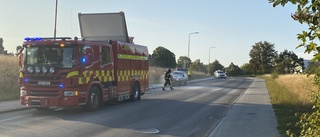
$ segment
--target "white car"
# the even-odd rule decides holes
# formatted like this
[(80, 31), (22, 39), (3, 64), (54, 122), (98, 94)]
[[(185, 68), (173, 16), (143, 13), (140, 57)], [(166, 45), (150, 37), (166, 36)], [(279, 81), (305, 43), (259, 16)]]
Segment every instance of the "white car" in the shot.
[(183, 71), (175, 71), (171, 73), (172, 77), (173, 77), (173, 81), (174, 85), (175, 86), (179, 85), (180, 87), (183, 83), (183, 85), (187, 85), (188, 77), (188, 75)]
[(218, 70), (214, 72), (214, 77), (217, 78), (227, 78), (227, 76), (224, 71)]

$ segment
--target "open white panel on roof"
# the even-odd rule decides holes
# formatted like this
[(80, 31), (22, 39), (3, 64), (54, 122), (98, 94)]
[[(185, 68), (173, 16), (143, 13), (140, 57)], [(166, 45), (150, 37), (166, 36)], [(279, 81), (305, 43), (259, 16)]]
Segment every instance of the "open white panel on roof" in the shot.
[(122, 12), (118, 12), (120, 13), (96, 13), (84, 14), (80, 13), (78, 14), (80, 26), (81, 35), (82, 39), (88, 40), (99, 41), (115, 40), (116, 41), (129, 42), (127, 30), (124, 13)]

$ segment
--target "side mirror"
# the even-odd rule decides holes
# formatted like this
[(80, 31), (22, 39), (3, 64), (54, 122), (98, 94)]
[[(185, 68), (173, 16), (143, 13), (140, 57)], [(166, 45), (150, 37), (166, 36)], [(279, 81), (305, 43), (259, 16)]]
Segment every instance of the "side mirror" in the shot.
[(23, 55), (22, 50), (23, 52), (24, 48), (21, 48), (18, 52), (18, 64), (21, 68), (22, 67)]
[(86, 56), (87, 55), (91, 55), (93, 53), (92, 48), (86, 48), (85, 51)]

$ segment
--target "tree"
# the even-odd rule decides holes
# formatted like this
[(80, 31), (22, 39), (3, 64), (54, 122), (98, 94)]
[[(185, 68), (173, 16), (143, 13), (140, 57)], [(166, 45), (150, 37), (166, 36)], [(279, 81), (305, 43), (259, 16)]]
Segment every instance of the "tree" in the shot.
[[(284, 6), (289, 2), (292, 4), (297, 5), (297, 10), (294, 14), (290, 14), (292, 18), (302, 24), (306, 24), (310, 27), (307, 31), (303, 31), (299, 34), (297, 34), (297, 38), (301, 41), (301, 44), (297, 46), (297, 48), (301, 47), (305, 47), (305, 53), (313, 53), (314, 55), (312, 61), (320, 61), (320, 48), (316, 42), (320, 40), (320, 0), (310, 0), (312, 1), (306, 0), (269, 0), (270, 3), (273, 3), (274, 8), (280, 4)], [(313, 111), (309, 113), (305, 113), (301, 115), (300, 120), (297, 124), (301, 129), (299, 136), (311, 137), (320, 135), (320, 127), (319, 129), (320, 121), (320, 72), (317, 72), (313, 79), (315, 84), (318, 88), (318, 92), (311, 92), (311, 100), (314, 104), (312, 108)], [(294, 133), (289, 131), (289, 136), (294, 136)]]
[(249, 55), (251, 58), (249, 62), (253, 67), (252, 70), (255, 73), (270, 73), (274, 64), (274, 60), (277, 55), (277, 53), (274, 49), (274, 44), (270, 44), (272, 43), (266, 41), (262, 42), (261, 41), (252, 46), (252, 48), (249, 54)]
[(213, 61), (215, 62), (209, 64), (208, 71), (211, 76), (215, 74), (213, 73), (217, 70), (224, 70), (224, 66), (220, 64), (218, 60)]
[(226, 69), (225, 67), (225, 72), (226, 72), (228, 76), (236, 76), (241, 75), (242, 71), (240, 67), (239, 66), (234, 64), (231, 62), (231, 63)]
[(3, 44), (3, 38), (0, 38), (0, 54), (4, 54), (5, 52)]
[(313, 74), (320, 73), (320, 62), (310, 62), (309, 67), (308, 65), (308, 69), (307, 67), (305, 71), (309, 74)]
[(206, 67), (201, 61), (200, 63), (200, 59), (195, 60), (197, 61), (192, 62), (191, 66), (190, 64), (190, 69), (193, 70), (194, 70), (205, 73), (206, 75), (208, 72)]
[(303, 71), (304, 67), (304, 62), (303, 58), (298, 58), (298, 57), (294, 52), (286, 50), (285, 50), (279, 54), (275, 60), (275, 64), (274, 71), (280, 74), (288, 74), (300, 71), (300, 70), (295, 69), (299, 66), (301, 66)]
[(166, 68), (174, 68), (176, 67), (176, 63), (175, 54), (173, 53), (169, 50), (161, 46), (158, 47), (154, 50), (152, 55), (153, 61), (153, 65)]
[(185, 56), (180, 56), (177, 62), (177, 68), (188, 68), (189, 66), (190, 63), (191, 65), (191, 59), (189, 57)]
[(251, 71), (251, 65), (248, 63), (246, 63), (242, 65), (241, 68), (243, 74), (246, 75), (252, 74)]

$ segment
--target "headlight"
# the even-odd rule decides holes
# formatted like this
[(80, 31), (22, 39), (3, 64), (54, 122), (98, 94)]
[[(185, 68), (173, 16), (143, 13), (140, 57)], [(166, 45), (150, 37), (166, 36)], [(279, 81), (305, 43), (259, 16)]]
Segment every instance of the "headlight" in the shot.
[(34, 70), (33, 67), (31, 67), (31, 66), (27, 68), (28, 73), (33, 73)]
[(35, 69), (35, 71), (36, 73), (40, 73), (40, 67), (36, 66)]
[(20, 92), (20, 96), (26, 96), (27, 95), (27, 91), (25, 90), (21, 90)]
[(52, 67), (49, 69), (50, 73), (54, 73), (55, 71), (56, 70)]
[(42, 67), (42, 71), (43, 73), (47, 73), (48, 69), (46, 67)]
[(64, 91), (64, 96), (78, 96), (78, 91)]

